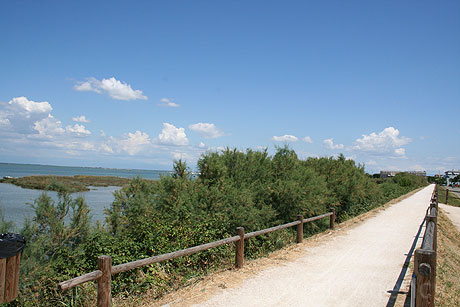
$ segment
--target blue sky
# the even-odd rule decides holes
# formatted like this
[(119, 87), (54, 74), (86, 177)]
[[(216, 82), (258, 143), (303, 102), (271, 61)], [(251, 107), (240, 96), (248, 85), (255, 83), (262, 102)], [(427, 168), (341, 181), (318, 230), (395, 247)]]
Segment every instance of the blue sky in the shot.
[(171, 169), (173, 159), (184, 158), (193, 167), (202, 153), (228, 147), (260, 149), (267, 147), (270, 153), (287, 143), (302, 159), (311, 156), (335, 156), (340, 153), (365, 165), (368, 172), (383, 170), (425, 170), (432, 173), (460, 167), (460, 128), (459, 123), (460, 85), (460, 1), (108, 1), (1, 1), (0, 7), (0, 162), (157, 169)]

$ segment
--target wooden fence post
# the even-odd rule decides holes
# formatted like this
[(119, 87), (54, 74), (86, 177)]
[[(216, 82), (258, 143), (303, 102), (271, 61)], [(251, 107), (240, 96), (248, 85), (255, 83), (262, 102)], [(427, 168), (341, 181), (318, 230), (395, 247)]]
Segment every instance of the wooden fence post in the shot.
[(334, 230), (335, 226), (335, 220), (336, 216), (334, 215), (336, 215), (335, 210), (334, 208), (331, 208), (332, 215), (330, 215), (330, 229)]
[(431, 250), (427, 250), (417, 249), (415, 252), (415, 257), (414, 268), (416, 276), (416, 307), (434, 307), (435, 284), (436, 274), (435, 270), (436, 262), (436, 255), (435, 251)]
[(297, 243), (302, 243), (303, 239), (303, 215), (298, 215), (297, 217), (300, 222), (301, 223), (297, 225)]
[(429, 222), (433, 222), (434, 224), (433, 241), (433, 249), (436, 253), (437, 249), (437, 217), (435, 216), (429, 215), (427, 216), (426, 217), (426, 224), (427, 226)]
[(97, 281), (97, 307), (111, 307), (111, 279), (112, 261), (112, 257), (103, 255), (98, 257), (98, 270), (102, 271), (102, 275)]
[(446, 204), (448, 204), (448, 201), (449, 191), (446, 186)]
[(243, 267), (244, 257), (244, 238), (245, 232), (244, 227), (237, 227), (237, 232), (240, 237), (239, 241), (236, 242), (236, 258), (235, 260), (236, 268), (241, 268)]

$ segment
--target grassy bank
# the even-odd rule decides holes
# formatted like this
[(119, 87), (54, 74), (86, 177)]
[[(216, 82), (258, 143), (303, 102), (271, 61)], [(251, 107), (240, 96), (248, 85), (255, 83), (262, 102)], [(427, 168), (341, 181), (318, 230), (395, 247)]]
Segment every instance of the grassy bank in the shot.
[[(453, 206), (460, 207), (460, 198), (455, 194), (451, 192), (449, 192), (448, 204)], [(438, 186), (439, 188), (438, 195), (440, 204), (441, 203), (446, 203), (446, 187), (442, 186)]]
[(19, 178), (0, 179), (0, 182), (13, 184), (24, 188), (54, 191), (60, 192), (64, 190), (70, 193), (88, 191), (90, 186), (104, 187), (111, 186), (123, 186), (129, 183), (131, 179), (111, 176), (93, 176), (81, 175), (69, 176), (38, 175), (34, 176), (27, 176)]
[(436, 288), (436, 294), (435, 298), (436, 306), (446, 307), (455, 306), (460, 306), (460, 252), (460, 234), (455, 227), (441, 209), (438, 219), (438, 248), (437, 265)]

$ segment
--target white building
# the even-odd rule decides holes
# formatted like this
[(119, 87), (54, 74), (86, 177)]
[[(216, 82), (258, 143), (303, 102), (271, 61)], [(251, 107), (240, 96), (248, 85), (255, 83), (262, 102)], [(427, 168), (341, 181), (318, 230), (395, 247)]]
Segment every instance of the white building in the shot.
[(460, 175), (460, 170), (449, 170), (451, 171), (446, 171), (444, 177), (445, 179), (446, 177), (447, 185), (450, 185), (452, 179), (457, 176)]
[[(397, 174), (402, 172), (400, 171), (380, 171), (380, 178), (386, 178), (393, 177)], [(406, 171), (403, 173), (407, 173), (413, 175), (426, 177), (426, 171)]]

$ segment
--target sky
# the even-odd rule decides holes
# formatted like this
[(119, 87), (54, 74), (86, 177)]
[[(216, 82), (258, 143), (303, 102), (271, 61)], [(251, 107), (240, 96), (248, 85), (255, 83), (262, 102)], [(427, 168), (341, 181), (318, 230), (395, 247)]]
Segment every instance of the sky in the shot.
[(203, 153), (230, 148), (276, 151), (276, 147), (287, 145), (296, 151), (300, 158), (343, 155), (365, 166), (366, 172), (373, 173), (383, 170), (424, 170), (432, 174), (460, 168), (460, 1), (171, 1), (0, 1), (0, 162), (170, 170), (175, 159), (184, 159), (194, 170), (197, 161)]

